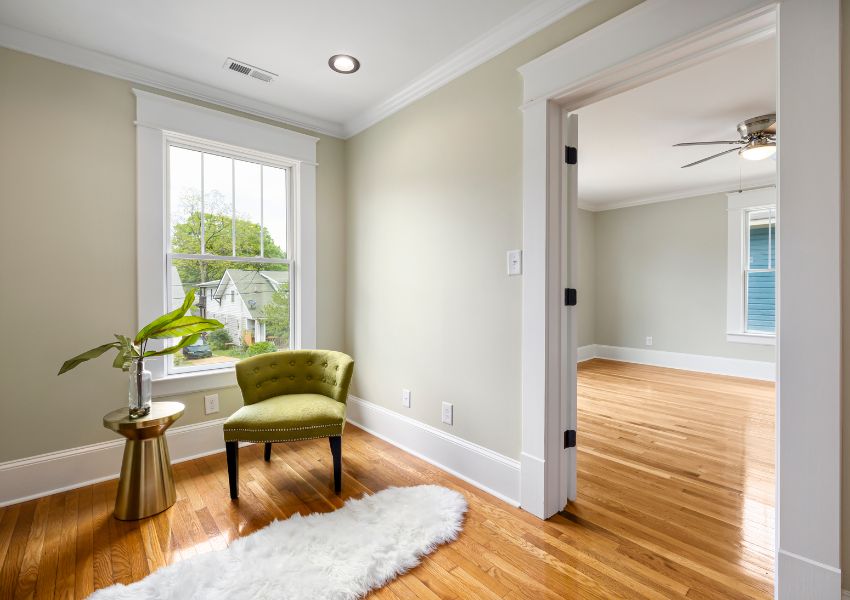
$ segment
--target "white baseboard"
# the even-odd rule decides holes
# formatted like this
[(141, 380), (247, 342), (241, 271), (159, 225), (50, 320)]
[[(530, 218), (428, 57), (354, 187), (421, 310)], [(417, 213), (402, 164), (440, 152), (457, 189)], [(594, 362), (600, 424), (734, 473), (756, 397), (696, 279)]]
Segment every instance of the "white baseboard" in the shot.
[(577, 348), (577, 362), (583, 362), (597, 357), (597, 348), (595, 344), (590, 344), (592, 345), (581, 346)]
[[(356, 397), (350, 397), (348, 405), (348, 420), (361, 428), (515, 506), (519, 505), (520, 466), (518, 462), (488, 449)], [(118, 439), (0, 463), (0, 507), (116, 478), (119, 473), (123, 454), (124, 438)], [(224, 418), (173, 428), (166, 433), (173, 464), (225, 450), (222, 429)]]
[(609, 346), (596, 344), (578, 348), (579, 362), (593, 358), (601, 358), (678, 369), (770, 381), (775, 381), (776, 365), (772, 362), (740, 359), (635, 348)]
[(347, 420), (368, 432), (452, 474), (514, 506), (519, 506), (520, 490), (520, 462), (503, 455), (355, 396), (349, 396), (347, 408)]
[(800, 555), (780, 549), (777, 554), (776, 566), (777, 570), (777, 600), (824, 600), (832, 598), (843, 598), (847, 597), (847, 592), (841, 590), (841, 573), (840, 569)]
[[(113, 440), (16, 460), (0, 463), (0, 507), (64, 491), (115, 478), (119, 475), (123, 454), (124, 438)], [(200, 423), (176, 427), (166, 432), (172, 463), (181, 462), (202, 456), (225, 451), (222, 429), (224, 418)]]

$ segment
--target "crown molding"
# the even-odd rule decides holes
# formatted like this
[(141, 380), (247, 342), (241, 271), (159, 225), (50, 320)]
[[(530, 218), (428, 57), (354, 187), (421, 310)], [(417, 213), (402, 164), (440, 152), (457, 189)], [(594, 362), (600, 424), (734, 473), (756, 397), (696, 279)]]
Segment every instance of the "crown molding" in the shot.
[(656, 203), (688, 199), (712, 194), (727, 193), (757, 189), (776, 185), (776, 177), (766, 178), (754, 179), (742, 182), (740, 188), (738, 182), (726, 182), (664, 194), (644, 197), (629, 200), (594, 203), (579, 202), (579, 208), (593, 212), (599, 212)]
[(592, 0), (537, 0), (528, 6), (433, 67), (384, 100), (344, 123), (329, 121), (254, 99), (133, 62), (9, 26), (0, 23), (0, 46), (169, 92), (342, 139), (355, 135), (441, 87), (585, 5)]
[(431, 68), (383, 101), (364, 111), (344, 124), (344, 137), (348, 138), (359, 133), (487, 61), (560, 19), (588, 4), (591, 0), (538, 0), (517, 13)]
[(0, 23), (0, 46), (34, 55), (68, 65), (84, 69), (139, 84), (272, 120), (288, 125), (340, 138), (344, 135), (343, 126), (339, 123), (321, 119), (185, 78), (153, 68), (12, 27)]

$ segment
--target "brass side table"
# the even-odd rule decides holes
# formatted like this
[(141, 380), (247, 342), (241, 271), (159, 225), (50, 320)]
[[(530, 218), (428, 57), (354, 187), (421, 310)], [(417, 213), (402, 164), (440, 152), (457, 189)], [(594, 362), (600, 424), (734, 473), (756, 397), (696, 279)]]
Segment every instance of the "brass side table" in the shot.
[(114, 512), (114, 516), (121, 520), (137, 520), (162, 512), (175, 503), (176, 495), (168, 448), (164, 433), (184, 412), (184, 404), (177, 402), (152, 402), (149, 415), (138, 419), (131, 419), (126, 407), (108, 413), (103, 419), (103, 426), (119, 433), (127, 438), (123, 458)]

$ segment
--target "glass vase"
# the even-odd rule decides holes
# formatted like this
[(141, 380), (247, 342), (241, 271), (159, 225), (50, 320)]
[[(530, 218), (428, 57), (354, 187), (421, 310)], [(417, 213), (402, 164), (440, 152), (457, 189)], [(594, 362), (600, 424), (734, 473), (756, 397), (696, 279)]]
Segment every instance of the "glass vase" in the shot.
[(144, 369), (144, 360), (134, 360), (130, 362), (129, 373), (129, 412), (130, 418), (139, 418), (149, 415), (151, 408), (151, 382), (152, 376), (150, 372)]

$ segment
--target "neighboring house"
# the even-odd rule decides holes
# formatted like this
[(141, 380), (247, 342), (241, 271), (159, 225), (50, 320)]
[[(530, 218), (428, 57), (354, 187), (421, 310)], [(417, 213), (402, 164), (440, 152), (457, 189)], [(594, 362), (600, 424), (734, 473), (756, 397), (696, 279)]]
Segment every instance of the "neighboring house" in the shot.
[(200, 287), (206, 298), (206, 316), (221, 321), (230, 334), (233, 341), (248, 345), (266, 340), (266, 329), (263, 309), (272, 299), (275, 292), (284, 284), (288, 282), (288, 271), (264, 271), (233, 269), (227, 269), (219, 282), (204, 282)]
[(760, 224), (751, 227), (749, 241), (750, 249), (749, 253), (750, 259), (747, 275), (747, 288), (746, 327), (747, 331), (770, 333), (775, 333), (775, 241), (776, 237), (774, 224)]
[(172, 264), (170, 268), (169, 289), (169, 306), (168, 310), (172, 310), (178, 307), (183, 303), (186, 294), (188, 290), (184, 287), (178, 269)]

